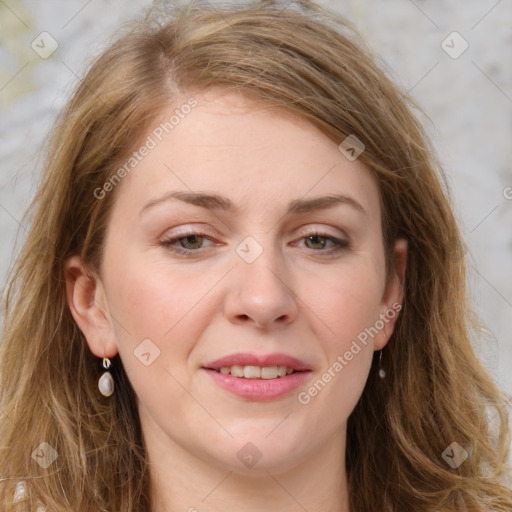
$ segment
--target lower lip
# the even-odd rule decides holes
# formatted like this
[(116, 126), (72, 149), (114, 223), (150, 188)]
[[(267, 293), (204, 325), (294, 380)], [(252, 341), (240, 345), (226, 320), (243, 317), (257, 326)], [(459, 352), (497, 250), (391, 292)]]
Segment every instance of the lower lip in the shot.
[(277, 399), (287, 395), (303, 384), (311, 372), (307, 371), (296, 372), (282, 377), (278, 377), (274, 379), (251, 379), (235, 377), (217, 372), (210, 369), (203, 368), (213, 379), (220, 387), (240, 397), (256, 401), (267, 401)]

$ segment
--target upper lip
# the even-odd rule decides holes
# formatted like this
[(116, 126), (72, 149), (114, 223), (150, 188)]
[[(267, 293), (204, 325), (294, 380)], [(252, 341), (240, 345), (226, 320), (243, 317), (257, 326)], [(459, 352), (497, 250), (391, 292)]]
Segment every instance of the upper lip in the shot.
[(297, 371), (307, 371), (312, 369), (306, 363), (294, 357), (281, 353), (276, 353), (265, 355), (260, 355), (249, 353), (236, 353), (215, 360), (204, 365), (203, 368), (218, 370), (223, 367), (230, 367), (235, 365), (246, 366), (258, 366), (262, 367), (281, 366), (285, 366), (293, 369)]

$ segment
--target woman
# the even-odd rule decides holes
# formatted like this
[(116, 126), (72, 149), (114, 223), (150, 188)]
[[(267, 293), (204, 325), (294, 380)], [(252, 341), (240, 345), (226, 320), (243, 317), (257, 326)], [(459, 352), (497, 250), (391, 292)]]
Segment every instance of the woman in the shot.
[(145, 511), (291, 510), (326, 511), (511, 511), (512, 493), (507, 487), (509, 436), (505, 398), (476, 358), (470, 340), (476, 327), (466, 299), (464, 253), (440, 166), (407, 101), (375, 65), (367, 49), (345, 21), (305, 1), (289, 10), (263, 1), (246, 7), (189, 9), (136, 23), (97, 59), (64, 110), (55, 128), (42, 183), (32, 204), (32, 225), (6, 295), (4, 332), (0, 360), (2, 510)]

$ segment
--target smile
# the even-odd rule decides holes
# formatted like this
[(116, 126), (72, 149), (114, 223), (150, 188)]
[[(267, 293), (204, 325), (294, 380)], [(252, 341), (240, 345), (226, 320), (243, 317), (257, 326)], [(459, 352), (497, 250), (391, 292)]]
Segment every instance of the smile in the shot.
[(273, 379), (291, 374), (295, 372), (293, 368), (285, 366), (269, 366), (263, 367), (252, 365), (243, 366), (239, 365), (234, 365), (230, 367), (221, 367), (218, 372), (225, 375), (231, 375), (238, 378), (255, 379)]
[[(204, 368), (200, 369), (208, 374), (217, 386), (224, 391), (244, 399), (254, 401), (270, 401), (285, 397), (304, 384), (312, 372), (308, 370), (302, 371), (296, 371), (285, 367), (281, 367), (281, 373), (286, 372), (285, 375), (279, 375), (279, 367), (235, 366), (230, 367), (224, 367), (219, 370)], [(230, 372), (238, 373), (241, 376), (236, 376)], [(287, 370), (291, 370), (290, 374)]]

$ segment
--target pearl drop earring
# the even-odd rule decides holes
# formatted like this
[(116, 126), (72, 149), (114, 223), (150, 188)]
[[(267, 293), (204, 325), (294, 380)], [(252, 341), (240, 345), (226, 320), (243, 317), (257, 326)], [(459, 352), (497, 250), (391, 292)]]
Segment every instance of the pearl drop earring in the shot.
[[(99, 390), (103, 396), (108, 397), (112, 395), (114, 391), (114, 381), (112, 375), (107, 371), (105, 371), (100, 378), (98, 382), (98, 386)], [(103, 367), (107, 370), (111, 367), (111, 362), (109, 358), (103, 358)]]
[(383, 379), (386, 377), (386, 373), (384, 369), (381, 367), (381, 363), (382, 359), (383, 351), (381, 350), (379, 358), (379, 371), (378, 373), (380, 378)]

